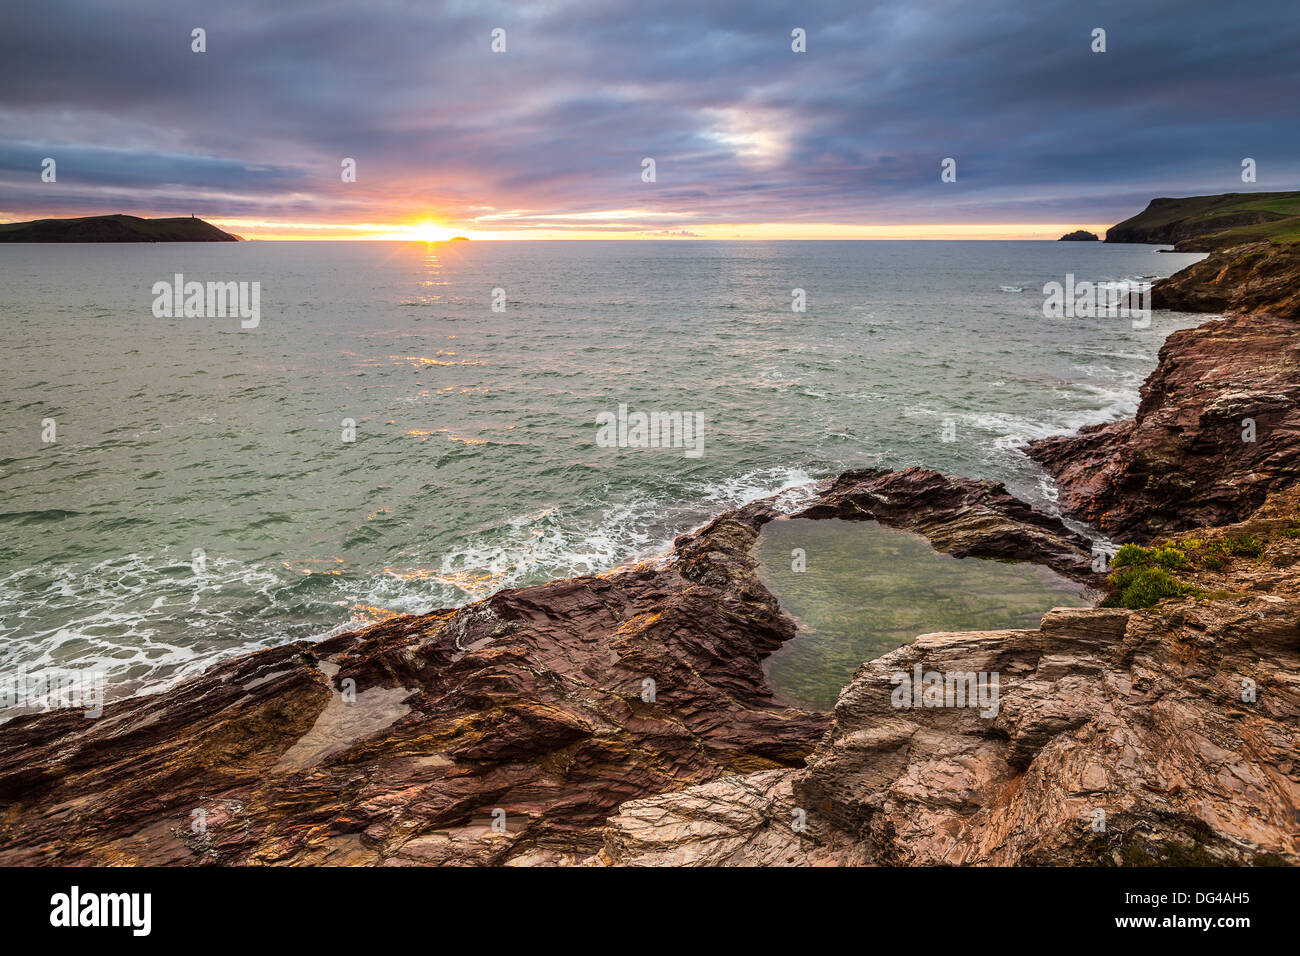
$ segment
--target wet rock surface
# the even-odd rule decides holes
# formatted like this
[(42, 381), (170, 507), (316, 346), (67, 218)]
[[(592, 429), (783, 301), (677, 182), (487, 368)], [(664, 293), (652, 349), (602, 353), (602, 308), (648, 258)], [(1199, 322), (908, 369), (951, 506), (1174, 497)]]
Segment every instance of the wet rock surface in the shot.
[[(1046, 614), (1038, 629), (932, 634), (862, 666), (840, 696), (831, 730), (802, 769), (778, 770), (627, 803), (606, 827), (605, 846), (590, 862), (617, 865), (848, 865), (1263, 865), (1300, 863), (1300, 592), (1295, 571), (1300, 551), (1300, 493), (1276, 497), (1247, 522), (1225, 530), (1269, 541), (1261, 558), (1236, 560), (1219, 573), (1192, 579), (1214, 592), (1141, 611), (1103, 608), (1061, 609)], [(898, 691), (920, 674), (998, 674), (997, 712), (970, 706), (898, 706)]]
[[(1030, 447), (1060, 481), (1062, 510), (1121, 538), (1142, 539), (1198, 527), (1197, 535), (1233, 535), (1257, 544), (1183, 571), (1187, 592), (1146, 609), (1055, 609), (1034, 629), (929, 634), (859, 668), (830, 715), (786, 706), (765, 682), (762, 661), (796, 632), (757, 576), (753, 549), (760, 527), (783, 516), (869, 520), (920, 533), (946, 554), (1035, 561), (1094, 585), (1088, 541), (993, 485), (921, 469), (860, 471), (728, 512), (679, 540), (663, 560), (501, 593), (458, 609), (398, 618), (316, 644), (297, 643), (229, 660), (161, 694), (118, 701), (93, 720), (77, 710), (19, 717), (0, 728), (0, 864), (777, 865), (1101, 864), (1300, 864), (1300, 490), (1296, 486), (1296, 323), (1277, 316), (1243, 315), (1170, 336), (1136, 417)], [(996, 678), (996, 696), (950, 697), (966, 678)], [(905, 679), (928, 681), (938, 674), (937, 698), (899, 693)], [(1242, 416), (1255, 419), (1256, 442), (1242, 442)]]
[[(782, 514), (775, 501), (761, 501), (724, 515), (679, 541), (665, 560), (498, 594), (464, 608), (393, 620), (316, 644), (300, 643), (229, 660), (165, 692), (110, 704), (98, 720), (74, 711), (19, 717), (0, 729), (0, 863), (459, 864), (578, 862), (603, 848), (605, 823), (625, 802), (738, 776), (800, 766), (830, 725), (829, 715), (786, 706), (771, 693), (761, 662), (795, 631), (756, 576), (752, 547), (762, 524)], [(845, 514), (911, 527), (952, 553), (1035, 558), (1086, 575), (1086, 542), (989, 483), (953, 479), (922, 469), (852, 473), (807, 493), (800, 514)]]
[(1240, 521), (1261, 505), (1269, 493), (1289, 487), (1300, 477), (1300, 323), (1276, 316), (1250, 314), (1231, 317), (1172, 334), (1160, 350), (1158, 367), (1142, 387), (1140, 407), (1134, 419), (1086, 427), (1074, 435), (1033, 442), (1027, 452), (1057, 479), (1060, 510), (1119, 540), (1145, 540), (1162, 533)]

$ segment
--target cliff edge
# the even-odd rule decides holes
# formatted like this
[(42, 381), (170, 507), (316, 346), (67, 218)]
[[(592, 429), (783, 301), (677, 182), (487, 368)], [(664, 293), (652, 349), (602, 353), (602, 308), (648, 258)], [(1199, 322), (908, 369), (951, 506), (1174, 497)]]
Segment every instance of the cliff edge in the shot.
[(35, 243), (69, 243), (88, 242), (103, 243), (132, 242), (213, 242), (240, 241), (239, 237), (225, 232), (203, 220), (192, 217), (153, 219), (118, 214), (114, 215), (56, 219), (43, 219), (24, 222), (0, 223), (0, 242)]

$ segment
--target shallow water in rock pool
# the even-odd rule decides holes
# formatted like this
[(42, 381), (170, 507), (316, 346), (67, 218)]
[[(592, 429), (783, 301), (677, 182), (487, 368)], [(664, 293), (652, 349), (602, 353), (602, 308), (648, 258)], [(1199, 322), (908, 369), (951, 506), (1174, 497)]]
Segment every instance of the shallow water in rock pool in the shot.
[[(829, 710), (859, 665), (932, 632), (1037, 627), (1043, 613), (1053, 607), (1087, 605), (1084, 587), (1046, 568), (1027, 563), (971, 558), (958, 559), (934, 550), (925, 537), (872, 522), (835, 519), (781, 519), (763, 526), (756, 548), (760, 579), (777, 597), (784, 612), (796, 621), (800, 633), (765, 662), (770, 681), (779, 694), (803, 706)], [(807, 569), (795, 572), (794, 549), (803, 549)]]

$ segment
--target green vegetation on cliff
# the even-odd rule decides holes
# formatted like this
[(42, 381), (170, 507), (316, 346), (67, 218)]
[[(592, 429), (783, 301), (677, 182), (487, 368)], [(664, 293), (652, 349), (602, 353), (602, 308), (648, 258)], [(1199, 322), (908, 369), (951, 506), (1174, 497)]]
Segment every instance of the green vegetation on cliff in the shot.
[(0, 223), (0, 242), (193, 242), (238, 241), (239, 237), (226, 233), (206, 221), (191, 217), (149, 219), (119, 214), (114, 215), (59, 219), (43, 219), (24, 222)]
[(1121, 545), (1111, 561), (1112, 572), (1107, 578), (1108, 594), (1100, 606), (1136, 609), (1152, 607), (1164, 598), (1189, 596), (1207, 598), (1215, 596), (1215, 591), (1206, 591), (1202, 585), (1213, 580), (1205, 576), (1225, 572), (1236, 559), (1257, 560), (1264, 554), (1270, 540), (1293, 538), (1300, 534), (1300, 522), (1291, 521), (1287, 526), (1273, 529), (1262, 537), (1258, 534), (1228, 534), (1216, 537), (1205, 537), (1193, 533), (1145, 547), (1131, 543)]
[(1160, 198), (1152, 200), (1143, 212), (1120, 223), (1108, 230), (1105, 242), (1174, 244), (1179, 251), (1209, 251), (1257, 241), (1280, 243), (1300, 242), (1300, 192), (1255, 192), (1176, 198)]
[(1285, 318), (1300, 318), (1300, 192), (1255, 192), (1152, 200), (1143, 212), (1112, 227), (1105, 236), (1108, 243), (1172, 244), (1177, 252), (1207, 252), (1212, 254), (1153, 285), (1152, 307), (1192, 312), (1229, 313), (1261, 312)]

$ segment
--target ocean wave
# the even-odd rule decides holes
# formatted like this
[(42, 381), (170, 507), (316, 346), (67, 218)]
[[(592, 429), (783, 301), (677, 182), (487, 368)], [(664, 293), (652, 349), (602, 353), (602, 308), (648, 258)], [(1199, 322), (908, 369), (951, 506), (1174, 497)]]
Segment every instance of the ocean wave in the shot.
[(70, 517), (79, 516), (83, 512), (61, 509), (41, 509), (37, 510), (0, 513), (0, 522), (9, 522), (22, 525), (39, 524), (47, 522), (63, 520)]
[(779, 506), (793, 508), (813, 476), (801, 468), (768, 467), (702, 483), (683, 501), (673, 502), (672, 492), (631, 494), (603, 508), (595, 521), (549, 508), (524, 512), (479, 530), (435, 560), (412, 555), (413, 561), (357, 572), (338, 559), (256, 564), (207, 555), (196, 573), (194, 555), (167, 550), (157, 554), (134, 554), (85, 566), (69, 564), (18, 571), (0, 579), (0, 604), (15, 609), (0, 622), (0, 647), (11, 664), (29, 669), (73, 668), (103, 672), (112, 697), (160, 691), (226, 657), (294, 640), (320, 639), (357, 628), (394, 613), (423, 613), (484, 598), (501, 589), (577, 575), (600, 573), (669, 552), (674, 538), (726, 509), (777, 494)]
[[(413, 262), (404, 285), (374, 285), (371, 270), (305, 269), (283, 262), (286, 311), (251, 337), (234, 323), (219, 342), (160, 340), (150, 323), (79, 322), (56, 283), (21, 283), (15, 316), (38, 316), (51, 336), (34, 363), (15, 362), (15, 397), (0, 397), (0, 408), (29, 431), (3, 463), (8, 535), (0, 550), (0, 656), (30, 663), (103, 665), (117, 688), (152, 690), (230, 654), (359, 627), (381, 616), (459, 605), (507, 587), (608, 570), (667, 552), (674, 538), (725, 510), (774, 493), (793, 500), (808, 483), (849, 467), (921, 465), (1011, 483), (1031, 496), (1037, 469), (1016, 449), (1026, 441), (1132, 413), (1163, 333), (1184, 319), (1163, 314), (1142, 334), (1121, 323), (1030, 324), (1022, 317), (1029, 280), (992, 281), (998, 273), (1056, 274), (1060, 248), (1019, 248), (979, 269), (924, 259), (897, 269), (890, 244), (853, 244), (861, 269), (819, 277), (816, 307), (794, 316), (766, 279), (788, 267), (759, 244), (745, 246), (739, 284), (712, 268), (672, 275), (674, 296), (665, 300), (663, 262), (635, 257), (607, 262), (560, 244), (554, 253), (532, 244), (518, 254), (547, 256), (539, 284), (501, 318), (487, 312), (479, 295), (438, 298), (421, 261)], [(699, 409), (710, 416), (705, 458), (592, 451), (591, 409), (627, 399), (651, 407)], [(1115, 275), (1165, 267), (1140, 249), (1107, 258)], [(59, 419), (58, 446), (38, 445), (35, 424), (48, 414)], [(108, 272), (96, 281), (127, 299), (136, 277)], [(202, 581), (190, 569), (189, 538), (211, 551)], [(361, 422), (356, 445), (339, 442), (339, 423), (349, 417)], [(491, 288), (495, 278), (470, 273), (459, 290)], [(942, 423), (959, 421), (957, 440), (941, 444)], [(799, 270), (825, 266), (823, 246)], [(276, 248), (256, 249), (274, 271)]]

